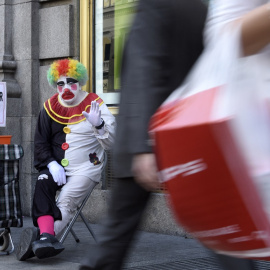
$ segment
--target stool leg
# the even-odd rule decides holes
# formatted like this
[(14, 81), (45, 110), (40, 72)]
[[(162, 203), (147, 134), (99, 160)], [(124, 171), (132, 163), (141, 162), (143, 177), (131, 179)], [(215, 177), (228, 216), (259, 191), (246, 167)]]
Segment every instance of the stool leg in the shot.
[(85, 199), (83, 201), (80, 207), (78, 208), (76, 213), (69, 224), (65, 231), (61, 237), (59, 241), (62, 243), (64, 242), (69, 232), (71, 231), (72, 234), (76, 241), (77, 242), (79, 242), (79, 238), (77, 237), (75, 233), (72, 229), (72, 228), (78, 217), (80, 215), (85, 224), (93, 238), (94, 238), (95, 242), (97, 242), (93, 232), (87, 222), (86, 218), (83, 216), (82, 211), (83, 208), (91, 194), (92, 190), (91, 192), (89, 192)]
[(97, 243), (97, 241), (93, 232), (86, 219), (82, 213), (80, 213), (80, 216), (88, 229), (93, 238), (96, 243)]
[(15, 249), (14, 246), (13, 242), (10, 231), (9, 233), (8, 236), (9, 234), (9, 239), (11, 247), (11, 248), (8, 252), (7, 250), (7, 255), (8, 255), (14, 252)]
[[(79, 215), (75, 215), (72, 220), (68, 225), (68, 226), (65, 230), (59, 241), (60, 243), (61, 241), (62, 245), (65, 240), (68, 234), (72, 229), (72, 227), (74, 224), (78, 216)], [(77, 242), (76, 237), (78, 236), (74, 237)]]
[(8, 232), (10, 232), (6, 229), (2, 229), (4, 230), (1, 230), (0, 235), (0, 251), (5, 251), (9, 246), (9, 239)]
[(70, 231), (74, 238), (77, 243), (81, 242), (80, 241), (79, 239), (72, 228), (71, 227)]
[(15, 248), (13, 242), (10, 231), (10, 228), (5, 228), (4, 232), (1, 235), (2, 237), (5, 236), (5, 241), (8, 241), (8, 245), (7, 247), (11, 246), (10, 247), (10, 249), (6, 251), (0, 252), (0, 255), (8, 255), (14, 252)]

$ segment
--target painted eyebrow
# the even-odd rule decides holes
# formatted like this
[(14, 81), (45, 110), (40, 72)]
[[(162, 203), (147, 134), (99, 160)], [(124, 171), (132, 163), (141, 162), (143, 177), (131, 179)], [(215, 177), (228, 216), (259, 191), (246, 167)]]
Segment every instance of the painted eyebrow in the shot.
[(67, 78), (67, 83), (71, 83), (70, 82), (74, 83), (78, 83), (78, 81), (72, 78)]

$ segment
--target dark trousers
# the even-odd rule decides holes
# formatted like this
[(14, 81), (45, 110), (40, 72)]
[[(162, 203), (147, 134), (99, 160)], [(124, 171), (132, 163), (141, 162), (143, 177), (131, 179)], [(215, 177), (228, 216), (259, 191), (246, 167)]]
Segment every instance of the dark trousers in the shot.
[[(81, 265), (80, 270), (118, 270), (122, 269), (123, 262), (134, 236), (140, 222), (150, 196), (150, 192), (148, 192), (142, 188), (135, 182), (133, 178), (124, 178), (122, 179), (117, 179), (116, 183), (112, 192), (107, 215), (101, 225), (101, 234), (98, 240), (98, 244), (91, 246), (87, 255), (87, 259)], [(233, 258), (226, 256), (216, 254), (217, 258), (224, 270), (254, 270), (252, 261)]]
[(38, 227), (37, 220), (40, 216), (49, 215), (55, 218), (53, 219), (55, 220), (60, 220), (62, 219), (62, 215), (60, 209), (57, 207), (55, 197), (56, 197), (56, 193), (60, 188), (61, 190), (61, 186), (58, 186), (56, 182), (54, 181), (52, 176), (47, 168), (46, 168), (40, 172), (39, 175), (45, 175), (49, 178), (46, 178), (42, 180), (37, 180), (33, 199), (32, 216), (34, 226)]

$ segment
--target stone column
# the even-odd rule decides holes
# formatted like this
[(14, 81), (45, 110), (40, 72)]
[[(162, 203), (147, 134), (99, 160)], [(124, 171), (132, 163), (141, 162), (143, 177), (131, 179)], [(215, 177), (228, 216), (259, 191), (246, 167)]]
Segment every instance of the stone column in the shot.
[(0, 81), (6, 82), (7, 86), (7, 94), (8, 98), (20, 98), (21, 94), (21, 89), (14, 76), (17, 66), (16, 62), (14, 59), (12, 52), (12, 28), (13, 24), (12, 7), (12, 0), (0, 0), (0, 29), (3, 29), (3, 31), (0, 31)]
[[(39, 94), (39, 17), (39, 11), (40, 5), (39, 0), (12, 0), (12, 8), (13, 22), (12, 33), (13, 53), (17, 66), (15, 77), (22, 89), (20, 101), (21, 101), (19, 124), (20, 143), (24, 150), (24, 156), (21, 161), (20, 182), (21, 195), (23, 199), (22, 204), (23, 214), (31, 217), (31, 212), (33, 193), (37, 177), (37, 172), (34, 168), (33, 164), (34, 134), (36, 125), (36, 121), (39, 110), (38, 102)], [(13, 117), (13, 134), (17, 134), (17, 117)]]

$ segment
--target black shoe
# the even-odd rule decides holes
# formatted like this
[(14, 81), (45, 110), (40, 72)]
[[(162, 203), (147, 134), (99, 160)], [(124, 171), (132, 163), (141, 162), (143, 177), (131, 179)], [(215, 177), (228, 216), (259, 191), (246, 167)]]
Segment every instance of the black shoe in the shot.
[(25, 261), (27, 259), (34, 257), (35, 255), (32, 250), (32, 242), (37, 241), (35, 240), (39, 239), (39, 229), (35, 227), (30, 227), (32, 228), (27, 228), (23, 230), (20, 237), (20, 241), (15, 251), (17, 260), (21, 261)]
[(44, 233), (40, 235), (40, 240), (34, 241), (32, 244), (32, 248), (35, 255), (40, 259), (42, 259), (55, 256), (62, 252), (64, 249), (64, 247), (61, 242), (58, 241), (57, 238), (52, 235), (47, 233)]

